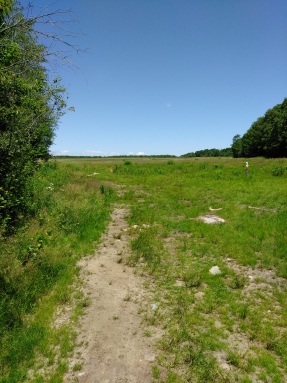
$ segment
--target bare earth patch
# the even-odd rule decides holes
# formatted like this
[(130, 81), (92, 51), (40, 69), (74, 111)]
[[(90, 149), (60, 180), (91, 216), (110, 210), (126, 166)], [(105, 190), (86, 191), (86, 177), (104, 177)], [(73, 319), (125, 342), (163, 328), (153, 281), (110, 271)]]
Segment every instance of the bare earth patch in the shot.
[(80, 330), (77, 341), (78, 345), (70, 362), (70, 373), (66, 375), (65, 382), (93, 383), (150, 383), (152, 379), (151, 368), (151, 363), (155, 361), (155, 355), (153, 345), (153, 338), (144, 335), (144, 330), (141, 324), (142, 319), (138, 312), (140, 308), (139, 304), (144, 298), (143, 279), (134, 273), (134, 269), (126, 266), (123, 261), (129, 256), (128, 239), (128, 226), (125, 220), (128, 210), (121, 207), (116, 207), (112, 214), (112, 220), (94, 256), (88, 257), (81, 261), (82, 271), (81, 275), (85, 283), (85, 293), (90, 297), (90, 304), (87, 308), (85, 314), (80, 320)]

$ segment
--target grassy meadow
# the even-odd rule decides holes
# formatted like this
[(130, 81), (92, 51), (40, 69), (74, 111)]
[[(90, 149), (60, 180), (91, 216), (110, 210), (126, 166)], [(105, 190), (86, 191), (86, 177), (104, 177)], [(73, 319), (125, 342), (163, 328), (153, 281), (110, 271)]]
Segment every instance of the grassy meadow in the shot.
[[(35, 217), (14, 235), (2, 241), (0, 260), (1, 271), (0, 334), (0, 383), (20, 382), (51, 383), (62, 382), (63, 375), (68, 368), (67, 360), (73, 349), (77, 319), (88, 301), (80, 293), (77, 262), (84, 255), (92, 252), (106, 226), (114, 203), (126, 205), (130, 210), (129, 221), (132, 254), (127, 263), (138, 273), (146, 276), (146, 288), (150, 290), (154, 309), (149, 302), (143, 302), (140, 310), (148, 337), (160, 329), (163, 335), (158, 342), (158, 359), (152, 366), (154, 383), (254, 382), (283, 383), (287, 381), (287, 196), (287, 159), (249, 159), (249, 174), (245, 175), (245, 160), (224, 158), (160, 159), (150, 158), (106, 159), (74, 159), (70, 158), (44, 164), (31, 186), (35, 191)], [(74, 309), (66, 326), (53, 325), (60, 308), (70, 304)], [(196, 218), (207, 214), (215, 214), (224, 219), (224, 223), (208, 225)], [(213, 276), (208, 270), (217, 265), (222, 273)]]

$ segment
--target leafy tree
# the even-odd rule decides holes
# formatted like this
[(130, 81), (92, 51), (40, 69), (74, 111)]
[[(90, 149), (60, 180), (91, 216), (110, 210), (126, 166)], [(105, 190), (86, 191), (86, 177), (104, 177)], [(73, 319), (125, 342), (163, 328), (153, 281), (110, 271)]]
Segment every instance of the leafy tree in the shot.
[(250, 129), (242, 136), (242, 152), (243, 156), (248, 157), (262, 156), (275, 158), (278, 157), (287, 157), (287, 98), (281, 103), (268, 110), (263, 117), (261, 117), (251, 125)]
[(242, 157), (242, 140), (240, 135), (238, 134), (233, 137), (233, 142), (231, 147), (232, 153), (234, 158)]
[(52, 143), (58, 119), (63, 114), (66, 107), (65, 90), (57, 79), (50, 84), (45, 64), (47, 60), (45, 46), (39, 43), (34, 27), (36, 19), (25, 19), (23, 12), (18, 3), (7, 0), (0, 0), (0, 47), (0, 156), (1, 160), (0, 173), (0, 227), (6, 228), (15, 223), (28, 212), (31, 195), (29, 191), (29, 180), (37, 168), (40, 159), (47, 159), (49, 155), (49, 148)]

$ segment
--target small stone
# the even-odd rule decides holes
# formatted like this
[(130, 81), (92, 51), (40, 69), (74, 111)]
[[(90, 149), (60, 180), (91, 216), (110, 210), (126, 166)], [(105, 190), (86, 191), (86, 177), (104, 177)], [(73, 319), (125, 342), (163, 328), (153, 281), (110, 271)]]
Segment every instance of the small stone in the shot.
[(213, 266), (209, 271), (209, 273), (213, 275), (217, 275), (221, 274), (221, 271), (219, 267), (217, 266)]
[(145, 360), (149, 362), (154, 362), (155, 360), (155, 355), (153, 354), (146, 354), (144, 357)]

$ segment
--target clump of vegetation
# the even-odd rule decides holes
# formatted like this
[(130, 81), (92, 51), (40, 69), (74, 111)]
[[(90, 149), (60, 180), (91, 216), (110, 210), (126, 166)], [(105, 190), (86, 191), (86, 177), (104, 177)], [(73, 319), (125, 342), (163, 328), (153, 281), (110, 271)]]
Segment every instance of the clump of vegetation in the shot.
[(283, 176), (285, 172), (285, 168), (281, 166), (278, 166), (272, 169), (272, 175), (275, 176)]
[(232, 147), (231, 147), (234, 157), (252, 157), (263, 156), (269, 158), (278, 158), (287, 156), (287, 98), (285, 98), (281, 104), (276, 105), (272, 108), (266, 111), (265, 115), (257, 119), (242, 137), (239, 135), (234, 136)]
[(77, 300), (73, 321), (87, 304), (87, 298), (77, 292), (79, 286), (76, 278), (78, 274), (77, 262), (82, 255), (93, 250), (107, 224), (113, 194), (102, 194), (100, 189), (96, 190), (90, 179), (81, 177), (72, 166), (48, 162), (41, 164), (38, 171), (31, 180), (34, 198), (35, 215), (13, 235), (0, 238), (1, 253), (0, 258), (0, 334), (1, 339), (0, 356), (1, 383), (16, 381), (20, 383), (27, 380), (29, 368), (34, 367), (37, 371), (37, 365), (45, 360), (48, 365), (55, 366), (56, 373), (40, 381), (59, 381), (67, 368), (66, 359), (73, 347), (75, 332), (71, 323), (67, 321), (66, 325), (56, 328), (53, 323), (57, 308)]
[(52, 143), (58, 119), (62, 116), (66, 108), (65, 91), (58, 78), (50, 82), (45, 64), (47, 60), (47, 49), (38, 41), (34, 26), (37, 18), (25, 18), (18, 3), (8, 0), (4, 0), (4, 7), (0, 11), (0, 41), (1, 45), (0, 60), (0, 97), (1, 101), (0, 116), (0, 155), (1, 159), (0, 178), (0, 230), (8, 231), (33, 210), (32, 202), (33, 192), (30, 180), (39, 165), (39, 160), (46, 160), (49, 156), (49, 148)]

